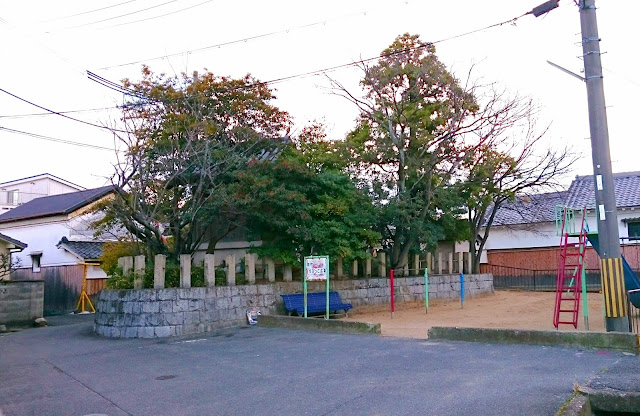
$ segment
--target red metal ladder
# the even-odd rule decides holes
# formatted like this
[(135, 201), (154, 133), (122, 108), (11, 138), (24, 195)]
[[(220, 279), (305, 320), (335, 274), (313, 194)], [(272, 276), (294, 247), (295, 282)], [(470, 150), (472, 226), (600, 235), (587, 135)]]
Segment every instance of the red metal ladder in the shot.
[[(586, 233), (584, 228), (585, 210), (581, 210), (582, 217), (579, 230), (575, 230), (571, 222), (575, 221), (574, 210), (564, 207), (562, 211), (562, 228), (560, 245), (558, 255), (558, 260), (555, 307), (553, 324), (557, 329), (560, 324), (571, 324), (577, 329), (581, 291), (581, 282), (585, 251), (586, 239)], [(577, 237), (578, 241), (569, 241)]]

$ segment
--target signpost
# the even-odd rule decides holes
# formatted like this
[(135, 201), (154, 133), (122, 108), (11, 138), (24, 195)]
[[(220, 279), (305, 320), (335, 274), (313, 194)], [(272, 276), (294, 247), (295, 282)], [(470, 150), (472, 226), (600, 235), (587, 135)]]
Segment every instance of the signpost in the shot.
[(309, 281), (326, 281), (326, 312), (325, 319), (329, 320), (329, 256), (310, 256), (304, 257), (303, 272), (304, 307), (304, 317), (307, 318), (307, 290), (308, 292), (307, 283)]

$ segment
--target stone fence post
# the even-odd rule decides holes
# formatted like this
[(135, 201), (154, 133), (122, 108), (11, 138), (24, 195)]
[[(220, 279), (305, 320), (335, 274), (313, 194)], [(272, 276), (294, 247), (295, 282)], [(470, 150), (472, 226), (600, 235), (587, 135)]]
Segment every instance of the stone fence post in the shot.
[(215, 254), (205, 254), (204, 263), (203, 265), (204, 267), (205, 284), (207, 287), (211, 287), (215, 286)]
[(181, 254), (179, 258), (180, 258), (180, 288), (191, 288), (191, 255), (187, 254)]
[(154, 261), (154, 289), (163, 289), (165, 286), (165, 280), (166, 260), (166, 256), (161, 254), (156, 254)]
[(227, 274), (226, 272), (227, 284), (229, 286), (235, 286), (236, 284), (236, 262), (235, 255), (228, 255), (225, 260), (227, 267)]
[(134, 289), (143, 289), (143, 284), (145, 272), (145, 255), (139, 255), (134, 257)]
[(255, 284), (256, 280), (256, 259), (255, 254), (251, 253), (245, 253), (245, 277), (248, 284)]

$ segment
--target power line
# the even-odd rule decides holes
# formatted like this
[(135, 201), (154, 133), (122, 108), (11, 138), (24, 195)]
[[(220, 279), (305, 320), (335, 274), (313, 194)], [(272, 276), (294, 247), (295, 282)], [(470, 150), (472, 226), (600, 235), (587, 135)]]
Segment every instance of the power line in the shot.
[(123, 130), (114, 129), (106, 126), (103, 126), (75, 118), (49, 109), (34, 103), (0, 88), (0, 91), (17, 99), (24, 102), (41, 109), (46, 111), (60, 116), (80, 123), (115, 132), (122, 132), (127, 133)]
[(85, 143), (61, 139), (43, 135), (13, 129), (0, 126), (0, 131), (5, 131), (11, 133), (19, 134), (27, 136), (38, 139), (71, 145), (75, 145), (75, 146), (91, 148), (99, 150), (116, 151), (115, 149), (96, 145)]
[(106, 70), (126, 66), (134, 65), (140, 63), (164, 59), (171, 57), (180, 56), (186, 54), (198, 53), (206, 50), (223, 47), (246, 42), (254, 40), (288, 33), (295, 30), (299, 30), (315, 26), (321, 26), (329, 22), (354, 16), (366, 15), (368, 11), (361, 11), (359, 12), (353, 13), (326, 20), (318, 21), (298, 26), (276, 31), (256, 35), (240, 39), (229, 41), (207, 46), (186, 51), (163, 55), (141, 60), (133, 61), (125, 63), (98, 68), (100, 70)]
[(51, 19), (43, 22), (49, 22), (62, 20), (70, 18), (88, 14), (116, 7), (137, 1), (138, 0), (129, 0), (109, 6), (104, 7), (87, 11), (74, 14), (57, 18)]
[[(57, 115), (50, 112), (43, 112), (41, 113), (34, 113), (18, 114), (4, 115), (0, 115), (0, 118), (8, 119), (29, 117), (42, 116)], [(92, 112), (108, 110), (117, 109), (121, 107), (113, 106), (111, 107), (106, 107), (87, 109), (61, 111), (57, 112), (61, 114), (66, 114), (88, 112)]]
[(166, 5), (172, 3), (177, 2), (177, 0), (169, 0), (169, 1), (156, 5), (124, 14), (96, 21), (75, 26), (67, 28), (65, 29), (73, 29), (87, 26), (108, 21), (109, 21), (139, 13)]
[(102, 28), (100, 29), (106, 29), (137, 23), (145, 21), (152, 20), (163, 17), (175, 14), (194, 8), (198, 7), (207, 3), (212, 2), (216, 0), (207, 0), (200, 3), (187, 7), (167, 13), (156, 16), (151, 17), (132, 21), (113, 25)]

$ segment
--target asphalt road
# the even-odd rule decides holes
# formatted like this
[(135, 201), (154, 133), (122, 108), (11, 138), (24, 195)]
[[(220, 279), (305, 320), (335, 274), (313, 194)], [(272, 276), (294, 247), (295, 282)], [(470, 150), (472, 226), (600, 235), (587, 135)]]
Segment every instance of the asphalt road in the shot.
[(109, 416), (134, 415), (473, 415), (553, 415), (571, 394), (574, 383), (582, 383), (610, 366), (636, 362), (639, 358), (618, 353), (550, 347), (452, 342), (435, 342), (364, 335), (348, 335), (251, 327), (230, 329), (202, 336), (154, 340), (117, 340), (100, 338), (92, 334), (91, 317), (62, 318), (57, 326), (31, 329), (0, 336), (0, 416), (38, 415), (75, 416), (100, 414)]

